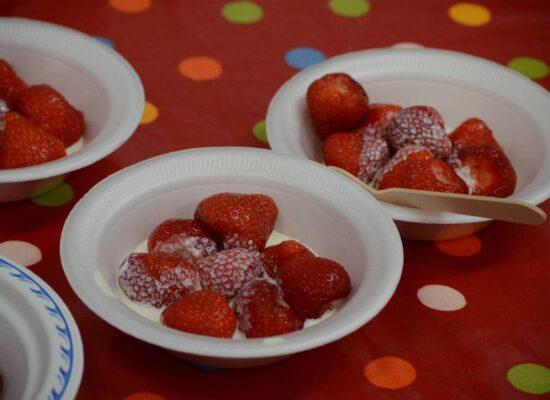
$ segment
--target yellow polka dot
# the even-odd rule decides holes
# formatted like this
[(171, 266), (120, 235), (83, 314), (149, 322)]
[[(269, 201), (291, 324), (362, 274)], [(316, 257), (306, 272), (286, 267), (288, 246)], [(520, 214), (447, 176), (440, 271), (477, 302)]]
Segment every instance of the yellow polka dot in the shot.
[(151, 103), (150, 102), (146, 102), (144, 107), (144, 111), (142, 117), (140, 121), (140, 124), (148, 124), (154, 121), (158, 118), (159, 113), (157, 107)]
[(414, 382), (416, 378), (416, 369), (407, 361), (398, 357), (386, 356), (374, 360), (368, 363), (364, 368), (364, 375), (370, 383), (376, 386), (387, 389), (399, 389), (407, 386)]
[(491, 14), (489, 10), (485, 7), (479, 4), (473, 3), (457, 3), (449, 8), (448, 12), (451, 19), (456, 22), (463, 25), (472, 26), (481, 26), (487, 24), (491, 19)]
[(200, 56), (193, 56), (195, 57), (190, 57), (183, 60), (179, 63), (178, 68), (179, 72), (184, 76), (190, 79), (198, 81), (211, 80), (220, 76), (223, 72), (223, 68), (220, 62), (210, 57)]
[(122, 12), (129, 13), (139, 13), (147, 10), (152, 4), (152, 0), (109, 0), (109, 4), (115, 9)]
[(442, 241), (436, 241), (435, 245), (438, 249), (444, 253), (454, 256), (461, 257), (465, 257), (474, 255), (480, 252), (482, 247), (481, 240), (475, 235), (468, 235), (460, 238)]
[(137, 392), (124, 397), (122, 400), (165, 400), (165, 398), (161, 396), (154, 393), (142, 392)]

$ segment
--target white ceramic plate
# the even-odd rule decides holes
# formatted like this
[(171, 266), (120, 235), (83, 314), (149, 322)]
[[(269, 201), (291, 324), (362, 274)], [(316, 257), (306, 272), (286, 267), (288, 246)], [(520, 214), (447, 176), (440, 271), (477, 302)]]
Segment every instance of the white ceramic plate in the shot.
[(58, 295), (43, 281), (28, 269), (0, 255), (0, 373), (3, 378), (3, 390), (0, 396), (3, 400), (73, 399), (78, 391), (83, 371), (83, 349), (80, 333), (70, 312)]
[(129, 63), (115, 51), (94, 38), (77, 31), (49, 23), (19, 18), (0, 18), (0, 58), (7, 60), (28, 84), (49, 84), (65, 96), (69, 102), (84, 113), (85, 121), (84, 147), (72, 155), (45, 164), (24, 168), (0, 170), (0, 203), (34, 196), (60, 182), (70, 172), (89, 165), (108, 155), (124, 143), (134, 131), (143, 113), (144, 95), (140, 79)]

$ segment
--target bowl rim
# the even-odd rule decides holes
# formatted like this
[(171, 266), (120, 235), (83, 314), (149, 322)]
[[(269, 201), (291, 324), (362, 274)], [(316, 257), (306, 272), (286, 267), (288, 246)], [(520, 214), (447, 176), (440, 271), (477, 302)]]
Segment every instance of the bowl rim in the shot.
[[(127, 112), (121, 115), (116, 116), (115, 124), (111, 126), (113, 134), (103, 137), (101, 146), (94, 146), (93, 151), (86, 151), (86, 144), (78, 151), (63, 158), (39, 165), (13, 169), (0, 169), (0, 183), (14, 183), (31, 181), (63, 175), (87, 166), (105, 157), (121, 146), (134, 132), (142, 116), (145, 102), (144, 88), (138, 75), (134, 69), (124, 57), (116, 51), (93, 37), (71, 28), (47, 22), (24, 18), (14, 17), (0, 17), (0, 44), (26, 42), (32, 39), (32, 47), (37, 48), (47, 42), (68, 42), (75, 46), (86, 49), (87, 53), (102, 60), (103, 67), (110, 68), (116, 73), (117, 77), (125, 91), (124, 95), (127, 99)], [(112, 97), (114, 92), (107, 87), (107, 96)], [(86, 70), (93, 75), (93, 71), (86, 65)]]
[[(106, 178), (89, 191), (76, 205), (68, 216), (62, 231), (60, 246), (61, 262), (69, 283), (82, 301), (97, 315), (118, 329), (141, 340), (169, 350), (202, 357), (242, 359), (257, 359), (287, 355), (317, 347), (336, 340), (358, 329), (380, 312), (390, 299), (395, 291), (401, 275), (403, 266), (403, 247), (396, 226), (390, 217), (372, 197), (364, 198), (361, 189), (336, 172), (327, 170), (313, 161), (294, 158), (268, 150), (238, 147), (218, 147), (214, 148), (199, 148), (169, 153), (146, 160), (118, 172)], [(344, 326), (333, 326), (328, 334), (326, 326), (320, 336), (313, 331), (322, 324), (285, 336), (283, 341), (267, 341), (263, 339), (247, 339), (239, 341), (207, 337), (176, 331), (140, 317), (128, 309), (123, 312), (107, 307), (97, 295), (97, 289), (85, 284), (87, 280), (78, 273), (78, 269), (98, 270), (97, 266), (91, 265), (89, 258), (75, 250), (78, 240), (75, 235), (78, 229), (94, 229), (88, 222), (90, 205), (109, 204), (109, 199), (118, 196), (121, 189), (126, 183), (134, 187), (134, 183), (144, 171), (149, 171), (153, 168), (161, 169), (176, 161), (182, 168), (200, 160), (201, 165), (212, 165), (212, 174), (224, 167), (218, 160), (241, 160), (249, 157), (275, 160), (294, 170), (301, 168), (319, 175), (354, 198), (364, 210), (370, 210), (371, 216), (378, 224), (380, 239), (376, 244), (393, 250), (384, 253), (388, 273), (383, 275), (387, 286), (372, 303), (372, 307), (350, 321)], [(363, 292), (356, 296), (351, 296), (350, 301), (360, 301)], [(256, 171), (248, 170), (247, 174), (255, 176)], [(110, 196), (103, 196), (107, 190), (112, 192)]]

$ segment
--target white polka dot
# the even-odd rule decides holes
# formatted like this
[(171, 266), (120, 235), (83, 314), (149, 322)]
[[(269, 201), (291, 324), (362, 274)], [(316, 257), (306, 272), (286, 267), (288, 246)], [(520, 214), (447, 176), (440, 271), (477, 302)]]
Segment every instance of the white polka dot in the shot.
[(421, 303), (430, 308), (441, 311), (455, 311), (463, 308), (466, 304), (466, 300), (462, 293), (451, 287), (443, 285), (426, 285), (418, 290), (417, 295)]
[(24, 266), (30, 266), (39, 262), (42, 258), (42, 254), (39, 248), (32, 244), (27, 242), (21, 241), (12, 240), (0, 243), (0, 254), (5, 256), (15, 261)]
[(411, 42), (400, 42), (402, 43), (397, 43), (390, 47), (397, 48), (411, 49), (418, 48), (423, 48), (425, 47), (420, 44)]

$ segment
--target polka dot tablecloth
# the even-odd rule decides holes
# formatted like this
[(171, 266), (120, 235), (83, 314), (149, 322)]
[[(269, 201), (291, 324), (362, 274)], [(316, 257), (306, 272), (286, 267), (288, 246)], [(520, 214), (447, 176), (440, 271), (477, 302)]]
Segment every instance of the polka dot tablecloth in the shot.
[[(78, 399), (162, 400), (183, 399), (550, 399), (550, 225), (531, 227), (496, 222), (472, 236), (444, 242), (404, 242), (405, 258), (404, 272), (394, 297), (378, 316), (356, 332), (336, 342), (261, 368), (219, 371), (194, 366), (112, 328), (87, 309), (70, 288), (60, 266), (59, 241), (63, 223), (71, 208), (94, 184), (115, 171), (150, 157), (185, 148), (228, 145), (267, 148), (265, 113), (271, 97), (282, 84), (299, 71), (338, 54), (356, 50), (385, 47), (430, 47), (450, 49), (486, 58), (511, 68), (550, 90), (550, 3), (544, 0), (463, 2), (454, 1), (356, 0), (200, 1), (130, 0), (48, 1), (2, 0), (0, 14), (48, 21), (83, 31), (122, 54), (133, 65), (143, 81), (147, 99), (139, 128), (126, 144), (110, 156), (69, 176), (66, 182), (47, 193), (27, 201), (0, 205), (0, 253), (15, 259), (45, 279), (65, 300), (75, 317), (83, 336), (86, 363)], [(540, 205), (549, 214), (550, 201)]]

